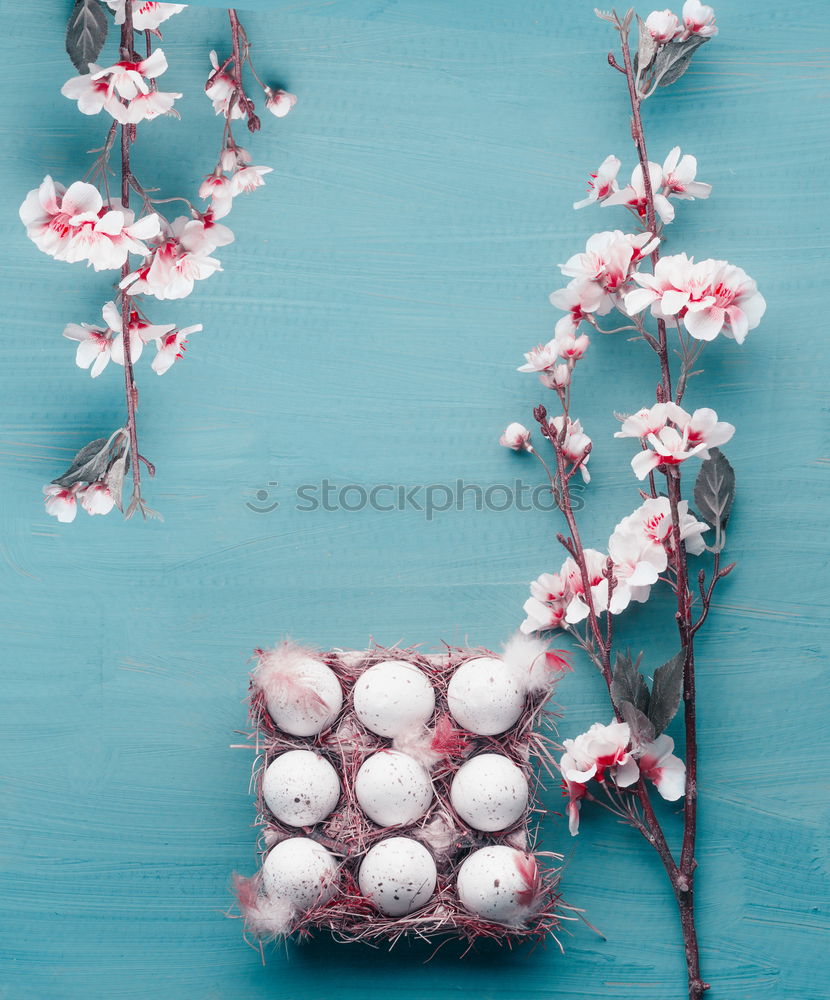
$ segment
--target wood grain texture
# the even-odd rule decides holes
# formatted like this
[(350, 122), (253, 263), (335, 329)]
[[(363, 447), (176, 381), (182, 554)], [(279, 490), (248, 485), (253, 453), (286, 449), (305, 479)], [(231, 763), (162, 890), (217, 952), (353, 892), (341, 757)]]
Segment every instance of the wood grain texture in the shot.
[[(205, 322), (182, 364), (160, 381), (140, 363), (142, 444), (160, 472), (147, 497), (167, 518), (162, 525), (82, 518), (68, 529), (44, 518), (38, 492), (78, 447), (122, 419), (119, 371), (92, 381), (72, 366), (72, 346), (59, 336), (66, 321), (92, 321), (108, 291), (106, 277), (40, 256), (19, 227), (17, 205), (47, 171), (66, 181), (82, 175), (85, 151), (101, 143), (101, 121), (81, 118), (58, 93), (71, 68), (62, 51), (63, 5), (41, 0), (4, 0), (6, 100), (2, 102), (3, 380), (2, 619), (4, 675), (1, 996), (14, 1000), (171, 997), (177, 1000), (306, 1000), (447, 997), (678, 1000), (684, 995), (680, 934), (657, 861), (630, 832), (588, 808), (579, 839), (571, 841), (560, 816), (545, 822), (546, 845), (568, 855), (564, 890), (606, 937), (574, 924), (565, 949), (468, 956), (402, 948), (389, 955), (322, 942), (260, 961), (227, 919), (229, 872), (254, 868), (248, 755), (227, 748), (245, 722), (246, 656), (284, 634), (324, 646), (465, 639), (496, 646), (517, 623), (528, 580), (557, 563), (554, 517), (540, 511), (340, 512), (297, 511), (291, 494), (302, 483), (507, 483), (536, 475), (495, 443), (507, 420), (526, 419), (539, 391), (514, 371), (524, 349), (550, 335), (556, 268), (596, 228), (620, 224), (620, 215), (570, 211), (586, 173), (611, 149), (631, 163), (624, 89), (603, 62), (611, 36), (584, 1), (350, 0), (264, 4), (248, 19), (260, 66), (301, 97), (295, 112), (250, 142), (257, 161), (275, 166), (266, 188), (234, 209), (235, 245), (220, 253), (226, 269), (185, 302), (153, 308), (155, 321)], [(827, 995), (827, 676), (828, 344), (823, 324), (827, 278), (828, 36), (825, 3), (719, 2), (720, 33), (677, 87), (649, 103), (645, 119), (654, 159), (678, 142), (699, 156), (701, 177), (715, 185), (711, 201), (680, 208), (670, 248), (734, 260), (758, 279), (770, 309), (743, 349), (717, 342), (688, 397), (739, 425), (728, 451), (740, 482), (729, 545), (740, 566), (722, 588), (700, 648), (701, 813), (699, 906), (703, 964), (715, 1000), (823, 1000)], [(655, 365), (641, 348), (614, 337), (593, 342), (576, 406), (595, 443), (583, 522), (588, 543), (600, 544), (637, 498), (626, 443), (614, 441), (611, 409), (632, 410), (654, 394)], [(182, 121), (162, 120), (140, 139), (136, 172), (171, 195), (188, 189), (210, 166), (218, 124), (201, 92), (208, 44), (223, 45), (226, 25), (219, 10), (195, 9), (168, 24), (169, 88), (184, 91)], [(600, 681), (584, 663), (560, 690), (566, 736), (594, 720), (603, 701)], [(672, 651), (665, 599), (627, 614), (620, 638), (645, 647), (649, 663)], [(248, 506), (271, 481), (279, 509), (257, 515)]]

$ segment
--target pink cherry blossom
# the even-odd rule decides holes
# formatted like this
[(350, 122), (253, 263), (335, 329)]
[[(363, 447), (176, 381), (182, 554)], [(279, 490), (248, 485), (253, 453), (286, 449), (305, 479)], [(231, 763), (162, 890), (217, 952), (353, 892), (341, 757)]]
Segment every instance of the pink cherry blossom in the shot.
[(718, 421), (716, 412), (708, 408), (701, 408), (690, 414), (674, 403), (663, 403), (652, 406), (624, 419), (621, 429), (614, 437), (622, 438), (635, 437), (650, 446), (636, 455), (631, 462), (632, 469), (639, 480), (643, 480), (652, 471), (662, 465), (676, 465), (695, 455), (705, 459), (709, 457), (708, 449), (726, 443), (733, 436), (735, 429), (731, 424)]
[[(615, 532), (627, 532), (642, 536), (653, 546), (665, 549), (667, 553), (674, 549), (670, 501), (665, 495), (654, 498), (648, 498), (631, 514), (622, 519), (616, 527)], [(681, 500), (678, 504), (680, 535), (688, 553), (699, 555), (705, 550), (705, 544), (702, 533), (709, 530), (709, 525), (697, 520), (689, 511), (688, 501)], [(666, 564), (664, 562), (658, 571), (662, 572)]]
[(232, 206), (233, 198), (233, 191), (231, 178), (226, 176), (220, 171), (205, 178), (199, 189), (199, 197), (203, 199), (210, 199), (210, 206), (209, 211), (214, 219), (221, 219), (229, 214)]
[[(659, 244), (659, 240), (648, 233), (626, 234), (619, 230), (596, 233), (587, 240), (585, 252), (574, 255), (560, 268), (563, 274), (585, 283), (592, 284), (602, 293), (599, 304), (593, 310), (602, 316), (618, 303), (618, 293), (622, 293), (636, 264)], [(580, 285), (577, 293), (588, 302), (589, 289)], [(554, 304), (569, 302), (570, 298), (558, 297), (559, 293), (554, 293), (557, 299)]]
[(40, 250), (59, 260), (74, 262), (86, 260), (97, 270), (121, 268), (130, 253), (146, 255), (148, 251), (144, 241), (158, 234), (160, 219), (153, 213), (136, 221), (133, 213), (114, 200), (105, 205), (97, 187), (83, 182), (75, 182), (67, 190), (47, 176), (39, 188), (29, 192), (18, 212), (30, 238)]
[[(147, 2), (147, 0), (131, 0), (133, 15), (133, 26), (136, 31), (154, 31), (168, 18), (184, 10), (186, 5), (154, 2)], [(106, 0), (107, 4), (115, 14), (114, 20), (116, 25), (124, 24), (126, 0)]]
[(629, 749), (631, 736), (628, 724), (623, 722), (612, 722), (606, 726), (599, 723), (593, 724), (587, 732), (581, 734), (574, 739), (563, 740), (564, 751), (559, 764), (569, 801), (568, 810), (570, 831), (573, 836), (578, 833), (580, 800), (585, 796), (587, 783), (592, 780), (603, 782), (609, 776), (619, 788), (628, 787), (639, 779), (639, 768)]
[(766, 303), (755, 282), (740, 268), (721, 260), (708, 259), (696, 263), (684, 254), (661, 257), (652, 275), (638, 271), (633, 278), (640, 287), (625, 294), (625, 311), (634, 316), (650, 305), (652, 315), (663, 319), (677, 317), (694, 339), (712, 341), (720, 333), (735, 339), (738, 344), (743, 343), (748, 331), (758, 326), (766, 308)]
[(585, 334), (581, 334), (578, 338), (571, 329), (566, 329), (561, 332), (557, 329), (557, 333), (554, 341), (558, 353), (560, 357), (568, 361), (574, 362), (582, 358), (590, 343), (589, 337)]
[(265, 88), (266, 102), (266, 107), (272, 114), (279, 118), (285, 117), (293, 108), (297, 102), (297, 97), (293, 94), (281, 89), (275, 91), (268, 87)]
[(501, 446), (517, 451), (521, 451), (530, 450), (530, 444), (531, 432), (523, 425), (516, 422), (509, 424), (501, 436), (499, 442)]
[[(647, 216), (647, 201), (644, 174), (641, 164), (637, 164), (632, 172), (629, 185), (608, 196), (602, 203), (603, 207), (618, 205), (624, 205), (635, 211), (643, 220)], [(664, 223), (669, 223), (674, 220), (675, 210), (663, 192), (663, 171), (658, 163), (649, 162), (648, 167), (650, 183), (655, 211), (659, 219)]]
[(257, 188), (264, 185), (263, 176), (273, 171), (273, 168), (265, 166), (245, 166), (236, 170), (231, 179), (231, 187), (232, 195), (235, 197), (243, 193), (249, 193), (253, 191)]
[(559, 574), (543, 573), (530, 584), (531, 597), (524, 603), (524, 610), (527, 617), (520, 627), (522, 633), (529, 634), (560, 627), (564, 622), (569, 596), (566, 578)]
[(80, 369), (90, 370), (91, 378), (96, 378), (104, 371), (110, 360), (112, 341), (112, 331), (106, 328), (102, 330), (85, 323), (80, 324), (68, 323), (63, 332), (63, 336), (78, 343), (76, 354), (76, 364)]
[(76, 518), (77, 510), (76, 491), (74, 487), (65, 488), (56, 484), (47, 484), (43, 488), (46, 513), (57, 518), (60, 523), (71, 523)]
[(686, 0), (682, 9), (682, 16), (685, 29), (684, 36), (697, 35), (707, 38), (714, 37), (719, 32), (715, 24), (715, 16), (712, 7), (701, 3), (697, 0)]
[(611, 299), (605, 294), (602, 285), (596, 281), (584, 278), (575, 278), (567, 286), (552, 293), (549, 297), (551, 304), (567, 313), (557, 322), (555, 330), (557, 336), (574, 333), (584, 319), (592, 314), (606, 315), (612, 307)]
[(214, 110), (217, 115), (222, 115), (233, 120), (245, 117), (245, 111), (238, 99), (235, 98), (236, 92), (236, 81), (228, 74), (223, 71), (217, 72), (220, 68), (216, 51), (210, 51), (210, 59), (212, 70), (205, 87), (205, 91), (208, 97), (212, 102)]
[(642, 603), (648, 599), (651, 588), (658, 580), (660, 575), (667, 567), (667, 554), (663, 546), (653, 544), (644, 532), (630, 529), (621, 524), (616, 527), (609, 540), (608, 547), (609, 555), (613, 561), (613, 571), (615, 582), (613, 597), (616, 614), (625, 609), (631, 601)]
[(205, 279), (222, 269), (220, 261), (203, 253), (188, 252), (175, 234), (171, 234), (163, 243), (156, 247), (140, 268), (123, 279), (119, 285), (130, 295), (149, 294), (161, 300), (180, 299), (192, 293), (196, 281)]
[(233, 242), (235, 238), (233, 232), (226, 226), (216, 222), (212, 214), (209, 212), (199, 217), (191, 219), (180, 217), (173, 222), (172, 227), (174, 232), (178, 233), (180, 242), (183, 248), (189, 252), (197, 254), (211, 254), (215, 249), (228, 245)]
[(610, 154), (602, 163), (594, 174), (590, 174), (587, 197), (574, 203), (573, 208), (577, 210), (604, 199), (617, 190), (616, 178), (621, 165), (620, 159)]
[(106, 109), (110, 114), (114, 114), (114, 109), (121, 106), (117, 96), (111, 93), (108, 80), (94, 75), (100, 72), (101, 67), (93, 63), (89, 63), (89, 73), (70, 78), (61, 88), (61, 94), (69, 99), (77, 101), (78, 109), (84, 115), (95, 115)]
[(525, 354), (526, 363), (518, 368), (518, 372), (529, 372), (536, 373), (548, 371), (554, 368), (559, 358), (556, 341), (552, 340), (544, 345), (539, 345)]
[(637, 753), (637, 764), (643, 777), (655, 784), (659, 794), (668, 801), (676, 801), (685, 794), (686, 768), (684, 762), (673, 754), (674, 742), (670, 736), (662, 734), (653, 741), (642, 746)]
[(116, 102), (107, 108), (115, 120), (122, 124), (136, 124), (143, 121), (150, 121), (164, 114), (171, 114), (178, 118), (178, 113), (172, 110), (174, 102), (182, 97), (182, 93), (164, 92), (156, 90), (151, 90), (145, 94), (140, 94), (128, 103)]
[[(618, 595), (615, 590), (609, 599), (609, 583), (606, 575), (609, 556), (595, 549), (585, 549), (584, 553), (587, 572), (591, 605), (597, 617), (609, 610), (614, 614), (625, 609), (630, 599), (628, 594)], [(575, 560), (569, 557), (564, 563), (560, 572), (566, 581), (569, 598), (565, 619), (568, 624), (575, 624), (586, 619), (590, 612), (585, 585), (579, 565)]]
[(91, 515), (106, 515), (112, 510), (115, 504), (109, 489), (105, 483), (98, 481), (81, 488), (77, 491), (77, 498), (86, 512)]
[(200, 332), (203, 328), (202, 324), (197, 324), (167, 333), (156, 339), (157, 353), (151, 364), (151, 368), (160, 376), (169, 370), (176, 361), (182, 358), (187, 344), (187, 337), (196, 332)]
[(587, 468), (587, 464), (590, 456), (591, 439), (584, 433), (580, 420), (573, 420), (560, 415), (550, 419), (549, 424), (553, 432), (559, 439), (565, 426), (564, 436), (559, 444), (565, 457), (572, 463), (578, 463), (584, 483), (590, 482), (590, 474)]
[(539, 378), (543, 385), (551, 389), (558, 389), (563, 388), (570, 384), (572, 375), (571, 365), (564, 363), (555, 366), (553, 370), (543, 371), (539, 373)]
[(662, 45), (674, 40), (683, 30), (677, 15), (667, 8), (663, 10), (651, 12), (645, 20), (646, 27), (655, 41)]
[(704, 199), (710, 196), (712, 188), (710, 184), (695, 180), (697, 169), (697, 159), (689, 153), (682, 156), (680, 147), (676, 146), (669, 152), (663, 165), (663, 190), (667, 197), (672, 197), (682, 200)]

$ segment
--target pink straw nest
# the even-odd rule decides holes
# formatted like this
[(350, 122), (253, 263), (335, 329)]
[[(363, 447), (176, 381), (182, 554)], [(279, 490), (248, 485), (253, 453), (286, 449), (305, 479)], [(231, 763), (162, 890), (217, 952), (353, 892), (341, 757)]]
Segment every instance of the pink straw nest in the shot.
[[(534, 852), (537, 824), (543, 813), (536, 800), (546, 776), (560, 781), (553, 759), (555, 714), (545, 707), (557, 678), (566, 665), (552, 653), (545, 681), (528, 683), (524, 709), (513, 727), (498, 736), (480, 736), (459, 728), (448, 709), (447, 686), (458, 665), (477, 657), (499, 657), (489, 650), (445, 646), (445, 652), (428, 656), (417, 649), (374, 647), (364, 651), (331, 650), (322, 654), (286, 641), (272, 651), (255, 650), (257, 661), (250, 683), (250, 741), (256, 753), (252, 781), (256, 796), (259, 849), (262, 860), (274, 845), (291, 837), (308, 837), (338, 857), (336, 887), (332, 895), (302, 912), (287, 910), (283, 901), (272, 901), (264, 889), (261, 871), (249, 878), (234, 876), (234, 889), (246, 932), (263, 942), (289, 938), (299, 941), (322, 929), (339, 941), (394, 945), (402, 937), (438, 942), (454, 938), (470, 945), (488, 938), (504, 945), (555, 940), (562, 921), (572, 919), (558, 892), (560, 854)], [(436, 709), (430, 724), (421, 731), (391, 740), (370, 732), (353, 712), (352, 689), (360, 675), (375, 663), (399, 659), (420, 668), (435, 690)], [(523, 771), (530, 789), (525, 813), (509, 829), (486, 834), (467, 826), (450, 803), (450, 785), (458, 767), (473, 755), (485, 752), (505, 755)], [(360, 891), (357, 872), (369, 848), (390, 836), (406, 836), (422, 843), (433, 857), (438, 873), (436, 890), (425, 905), (405, 916), (386, 916)], [(336, 808), (321, 824), (300, 828), (286, 825), (271, 814), (263, 795), (263, 772), (276, 757), (290, 750), (312, 750), (329, 761), (339, 774), (342, 792)], [(376, 751), (397, 749), (419, 760), (429, 772), (435, 795), (426, 813), (413, 824), (382, 827), (368, 819), (355, 797), (355, 777), (362, 763)], [(294, 737), (278, 729), (267, 708), (268, 683), (298, 656), (313, 656), (333, 670), (343, 690), (343, 708), (319, 735)], [(499, 844), (523, 852), (517, 864), (522, 881), (520, 917), (510, 924), (490, 922), (464, 908), (456, 890), (456, 876), (463, 861), (476, 849)]]

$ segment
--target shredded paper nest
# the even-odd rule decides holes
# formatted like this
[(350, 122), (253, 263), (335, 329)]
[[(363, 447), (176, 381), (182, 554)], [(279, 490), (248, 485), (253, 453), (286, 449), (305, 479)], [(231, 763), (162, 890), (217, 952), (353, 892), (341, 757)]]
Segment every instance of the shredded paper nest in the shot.
[[(403, 936), (438, 942), (453, 938), (472, 944), (478, 939), (491, 939), (506, 945), (555, 937), (565, 910), (557, 892), (560, 855), (535, 851), (536, 831), (542, 813), (537, 796), (545, 777), (558, 781), (552, 758), (553, 715), (545, 708), (556, 676), (556, 669), (540, 670), (528, 662), (525, 707), (516, 723), (498, 736), (478, 736), (459, 727), (449, 711), (446, 687), (459, 665), (475, 657), (499, 657), (488, 650), (447, 647), (442, 654), (426, 655), (415, 649), (373, 647), (364, 651), (333, 650), (321, 654), (286, 642), (270, 651), (256, 650), (257, 662), (250, 683), (250, 741), (256, 753), (253, 776), (260, 833), (258, 845), (262, 861), (276, 844), (293, 837), (308, 837), (329, 850), (337, 860), (336, 884), (321, 899), (302, 910), (268, 894), (261, 870), (251, 877), (235, 876), (235, 891), (246, 934), (263, 941), (287, 938), (300, 940), (318, 931), (329, 932), (338, 941), (392, 944)], [(399, 659), (420, 668), (434, 687), (436, 706), (432, 720), (420, 731), (388, 740), (367, 730), (353, 709), (352, 689), (362, 673), (377, 662)], [(529, 786), (528, 804), (522, 816), (509, 829), (486, 834), (467, 825), (452, 806), (449, 793), (453, 777), (464, 762), (480, 753), (504, 754), (523, 771)], [(437, 881), (434, 893), (424, 906), (403, 916), (386, 916), (361, 892), (358, 879), (361, 862), (372, 847), (388, 837), (409, 837), (425, 845), (436, 863)], [(317, 826), (298, 828), (281, 823), (270, 811), (263, 796), (263, 776), (269, 764), (282, 753), (310, 749), (331, 762), (339, 777), (342, 791), (335, 810)], [(355, 794), (355, 777), (362, 763), (375, 752), (396, 749), (418, 759), (429, 772), (435, 794), (426, 813), (411, 825), (377, 826), (361, 809)], [(278, 728), (267, 708), (269, 690), (282, 662), (289, 663), (299, 655), (316, 657), (332, 669), (342, 686), (343, 704), (334, 721), (319, 734), (305, 738), (289, 735)], [(464, 907), (457, 891), (457, 874), (465, 859), (479, 848), (500, 844), (515, 848), (523, 885), (520, 916), (508, 924), (489, 921)], [(531, 650), (533, 659), (546, 654), (536, 647)]]

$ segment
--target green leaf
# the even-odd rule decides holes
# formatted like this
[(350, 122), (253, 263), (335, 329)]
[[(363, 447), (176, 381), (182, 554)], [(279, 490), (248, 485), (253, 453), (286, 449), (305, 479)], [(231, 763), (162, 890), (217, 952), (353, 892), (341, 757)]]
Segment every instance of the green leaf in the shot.
[(720, 450), (712, 447), (709, 451), (710, 457), (703, 462), (695, 482), (694, 495), (696, 506), (702, 517), (716, 529), (716, 540), (712, 551), (720, 551), (723, 547), (723, 533), (730, 515), (736, 489), (736, 481), (734, 469)]
[(637, 14), (639, 37), (638, 48), (634, 58), (634, 66), (635, 74), (639, 76), (650, 68), (660, 46), (658, 42), (654, 39), (642, 18)]
[(96, 439), (85, 446), (77, 453), (70, 466), (63, 475), (53, 480), (54, 484), (67, 488), (80, 483), (89, 483), (104, 480), (114, 463), (128, 450), (126, 446), (126, 436), (122, 431), (118, 431), (109, 438)]
[(108, 19), (99, 0), (76, 0), (68, 21), (66, 35), (66, 50), (72, 62), (81, 74), (90, 73), (89, 64), (96, 61), (106, 40), (108, 29)]
[(629, 701), (624, 701), (618, 707), (621, 717), (629, 726), (633, 746), (635, 750), (654, 740), (656, 735), (654, 725), (646, 715)]
[(653, 73), (657, 86), (665, 87), (677, 81), (687, 70), (693, 54), (699, 46), (705, 43), (708, 39), (699, 35), (693, 35), (686, 40), (670, 42), (662, 46), (654, 61)]
[(660, 735), (667, 727), (676, 714), (679, 707), (682, 693), (685, 658), (685, 649), (681, 649), (678, 653), (655, 671), (648, 709), (648, 717), (654, 725), (656, 735)]
[(640, 712), (647, 712), (649, 703), (649, 691), (645, 680), (639, 670), (640, 657), (635, 664), (632, 660), (631, 654), (629, 650), (617, 653), (612, 677), (611, 694), (614, 703), (621, 711), (623, 703), (627, 702)]
[(104, 477), (104, 481), (112, 496), (118, 510), (123, 513), (122, 496), (124, 483), (129, 467), (129, 449), (125, 448), (122, 454), (111, 464)]

